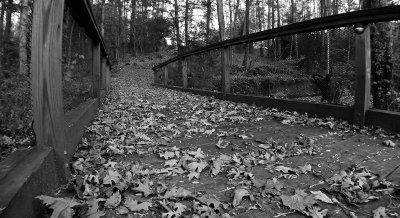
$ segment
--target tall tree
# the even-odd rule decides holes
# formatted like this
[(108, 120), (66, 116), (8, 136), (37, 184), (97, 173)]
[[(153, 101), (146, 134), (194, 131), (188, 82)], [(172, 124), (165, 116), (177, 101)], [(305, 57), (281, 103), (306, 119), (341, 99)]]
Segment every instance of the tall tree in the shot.
[[(249, 35), (250, 31), (250, 10), (251, 0), (246, 0), (245, 18), (244, 22), (245, 30), (245, 35)], [(247, 72), (249, 65), (249, 60), (248, 62), (249, 57), (249, 53), (250, 45), (251, 44), (247, 43), (245, 45), (245, 51), (243, 59), (243, 63), (242, 65), (245, 69)]]
[(27, 73), (28, 72), (27, 61), (28, 59), (26, 47), (27, 41), (27, 33), (28, 13), (28, 0), (21, 0), (20, 3), (20, 25), (19, 35), (20, 33), (19, 39), (20, 37), (19, 46), (19, 59), (20, 65), (19, 69), (21, 74)]
[(179, 18), (179, 7), (178, 2), (179, 1), (175, 0), (174, 4), (175, 8), (175, 13), (174, 22), (176, 34), (176, 40), (178, 51), (179, 52), (181, 52), (181, 39), (180, 35)]
[(212, 4), (211, 0), (207, 0), (206, 3), (206, 33), (206, 41), (208, 41), (210, 36), (211, 25), (212, 11)]
[(132, 55), (135, 56), (137, 55), (136, 48), (136, 6), (137, 0), (131, 0), (131, 10), (132, 8), (130, 23), (130, 42)]
[(186, 0), (185, 7), (185, 45), (186, 49), (188, 49), (189, 39), (189, 25), (191, 18), (189, 16), (189, 12), (190, 8), (189, 4), (189, 0)]
[[(380, 23), (374, 23), (370, 25), (371, 31), (371, 73), (372, 85), (371, 89), (373, 101), (373, 107), (380, 109), (388, 109), (388, 105), (390, 104), (390, 95), (388, 95), (392, 88), (392, 83), (393, 69), (392, 58), (393, 52), (392, 47), (393, 41), (392, 32), (392, 28), (389, 22), (382, 22)], [(387, 0), (363, 0), (361, 4), (362, 9), (382, 7), (389, 5)]]

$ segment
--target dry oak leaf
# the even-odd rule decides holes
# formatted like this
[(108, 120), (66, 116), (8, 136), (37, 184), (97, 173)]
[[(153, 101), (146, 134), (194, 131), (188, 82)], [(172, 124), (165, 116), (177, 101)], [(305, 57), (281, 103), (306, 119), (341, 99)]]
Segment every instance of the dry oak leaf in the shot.
[(218, 148), (223, 149), (229, 146), (230, 142), (227, 140), (221, 139), (221, 137), (216, 145)]
[(333, 202), (327, 195), (320, 191), (309, 191), (314, 195), (315, 199), (316, 199), (326, 203), (333, 204)]
[(121, 203), (122, 197), (119, 191), (118, 191), (114, 193), (111, 197), (107, 199), (104, 206), (110, 208), (114, 208), (116, 207)]
[(328, 209), (321, 210), (321, 208), (317, 206), (313, 206), (307, 209), (309, 210), (306, 213), (307, 215), (312, 217), (313, 218), (321, 218), (325, 217), (328, 211)]
[(99, 200), (97, 199), (93, 199), (85, 203), (87, 203), (89, 207), (89, 208), (86, 213), (84, 217), (87, 218), (99, 218), (105, 215), (105, 212), (103, 211), (99, 211), (99, 206), (98, 204)]
[(45, 205), (50, 206), (51, 209), (54, 209), (50, 218), (72, 218), (74, 214), (74, 210), (72, 208), (73, 206), (82, 205), (75, 200), (76, 199), (62, 198), (55, 198), (48, 196), (41, 195), (36, 197), (37, 198), (41, 200)]
[(310, 164), (307, 164), (303, 166), (299, 166), (299, 168), (303, 174), (305, 174), (309, 172), (311, 172), (312, 169)]
[(373, 218), (389, 218), (389, 217), (386, 213), (386, 208), (381, 206), (381, 207), (378, 208), (372, 211), (373, 215)]
[(240, 204), (241, 201), (243, 197), (248, 196), (250, 196), (250, 194), (248, 190), (244, 188), (238, 188), (236, 189), (235, 189), (234, 193), (233, 206), (235, 207)]
[(194, 156), (194, 158), (201, 158), (199, 159), (205, 158), (205, 156), (202, 150), (200, 149), (202, 148), (199, 148), (195, 151), (189, 151), (188, 154)]
[(152, 205), (152, 203), (151, 202), (147, 202), (137, 203), (139, 202), (130, 198), (128, 198), (124, 203), (125, 206), (131, 211), (135, 212), (139, 212), (143, 210), (147, 212)]
[(107, 175), (104, 177), (103, 182), (104, 185), (113, 185), (113, 181), (115, 185), (122, 177), (119, 173), (118, 171), (113, 170), (109, 169), (111, 170), (108, 170)]
[(181, 187), (179, 188), (178, 189), (175, 185), (171, 190), (166, 192), (164, 196), (165, 199), (172, 198), (182, 198), (191, 197), (192, 195), (193, 194), (189, 191)]
[(314, 196), (315, 195), (309, 195), (302, 190), (296, 190), (295, 193), (295, 195), (291, 196), (284, 195), (280, 196), (281, 199), (283, 204), (293, 210), (302, 211), (300, 212), (305, 212), (306, 207), (310, 207), (314, 204), (316, 203)]
[(188, 179), (191, 180), (194, 178), (195, 178), (199, 179), (200, 173), (198, 172), (191, 171), (188, 175)]
[(145, 197), (146, 197), (152, 193), (152, 192), (149, 185), (149, 181), (147, 178), (144, 183), (138, 182), (137, 181), (138, 187), (133, 188), (131, 189), (135, 191), (142, 192), (144, 196)]
[(202, 171), (207, 165), (207, 163), (202, 161), (200, 162), (193, 162), (187, 165), (187, 169), (190, 171), (194, 172), (198, 172), (198, 173), (202, 172)]

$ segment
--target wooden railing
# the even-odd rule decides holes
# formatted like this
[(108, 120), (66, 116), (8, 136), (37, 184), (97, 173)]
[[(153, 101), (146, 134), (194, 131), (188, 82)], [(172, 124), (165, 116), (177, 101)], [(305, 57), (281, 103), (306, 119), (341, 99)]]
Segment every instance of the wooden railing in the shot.
[[(369, 23), (398, 20), (400, 19), (400, 6), (385, 7), (358, 11), (314, 19), (256, 33), (215, 43), (196, 50), (190, 51), (179, 55), (153, 67), (154, 73), (161, 68), (164, 68), (164, 83), (155, 85), (206, 95), (211, 95), (215, 97), (228, 100), (248, 103), (266, 107), (275, 107), (284, 110), (288, 110), (302, 112), (323, 117), (332, 116), (336, 118), (352, 122), (359, 125), (378, 126), (394, 131), (400, 132), (400, 125), (395, 124), (400, 122), (400, 114), (381, 110), (374, 110), (369, 108), (371, 75), (370, 36)], [(343, 27), (349, 27), (357, 24), (363, 26), (365, 30), (360, 34), (355, 33), (355, 40), (356, 54), (355, 67), (356, 71), (355, 100), (354, 107), (313, 103), (298, 101), (255, 96), (235, 95), (230, 93), (230, 62), (229, 47), (241, 44), (271, 39), (279, 37)], [(202, 54), (206, 52), (217, 50), (221, 49), (222, 92), (213, 92), (202, 90), (188, 89), (187, 66), (187, 58), (194, 55)], [(175, 87), (167, 85), (169, 71), (166, 66), (175, 62), (179, 62), (182, 76), (182, 87)]]
[[(43, 193), (51, 194), (62, 184), (66, 182), (69, 176), (69, 170), (68, 163), (87, 126), (96, 112), (103, 97), (110, 87), (110, 63), (103, 40), (95, 20), (88, 0), (34, 0), (31, 57), (31, 75), (33, 126), (36, 137), (36, 144), (34, 148), (18, 151), (12, 154), (0, 163), (0, 217), (41, 217), (43, 210), (40, 204), (34, 197)], [(62, 71), (62, 56), (63, 16), (65, 7), (69, 7), (74, 21), (84, 28), (92, 49), (92, 57), (89, 68), (92, 75), (92, 99), (82, 104), (72, 111), (64, 113)]]

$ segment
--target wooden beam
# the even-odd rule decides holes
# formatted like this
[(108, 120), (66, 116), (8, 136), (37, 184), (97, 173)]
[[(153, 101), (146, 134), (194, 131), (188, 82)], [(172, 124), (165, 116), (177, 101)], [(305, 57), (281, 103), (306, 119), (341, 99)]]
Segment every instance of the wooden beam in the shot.
[(356, 82), (355, 93), (354, 116), (353, 123), (359, 125), (365, 125), (366, 112), (369, 108), (370, 100), (371, 76), (371, 58), (370, 35), (370, 30), (369, 26), (366, 26), (364, 32), (361, 34), (356, 34), (355, 39), (355, 54)]
[(187, 70), (188, 66), (187, 68), (187, 62), (186, 58), (182, 58), (181, 60), (181, 64), (182, 68), (181, 67), (182, 73), (182, 78), (183, 84), (183, 88), (186, 89), (188, 85), (188, 81)]
[(168, 69), (166, 65), (164, 68), (164, 85), (168, 85), (168, 80), (169, 78), (168, 73)]
[(36, 136), (36, 142), (38, 147), (53, 147), (55, 152), (60, 174), (64, 179), (68, 170), (68, 166), (66, 158), (66, 144), (65, 125), (62, 85), (62, 37), (64, 6), (64, 0), (41, 0), (39, 1), (34, 1), (33, 24), (32, 31), (31, 65), (32, 81), (32, 94), (33, 110), (34, 128)]
[(92, 68), (92, 72), (93, 72), (92, 76), (93, 88), (93, 96), (94, 98), (98, 98), (100, 97), (101, 83), (101, 69), (100, 62), (101, 64), (100, 53), (100, 43), (93, 42), (93, 50), (92, 55), (93, 59), (92, 64), (93, 62)]

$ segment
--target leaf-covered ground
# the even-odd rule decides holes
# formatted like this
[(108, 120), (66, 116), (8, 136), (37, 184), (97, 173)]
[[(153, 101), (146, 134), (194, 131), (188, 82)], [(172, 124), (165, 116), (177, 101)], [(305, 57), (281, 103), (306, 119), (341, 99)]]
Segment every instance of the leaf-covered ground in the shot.
[(224, 101), (151, 86), (152, 78), (152, 57), (145, 60), (134, 59), (114, 75), (111, 91), (79, 146), (71, 163), (73, 177), (70, 184), (56, 196), (40, 196), (39, 198), (52, 209), (52, 217), (117, 217), (319, 217), (396, 217), (400, 212), (400, 203), (398, 187), (400, 180), (400, 172), (397, 168), (400, 158), (398, 136), (387, 135), (381, 130), (362, 129), (329, 119), (319, 119), (297, 114)]

